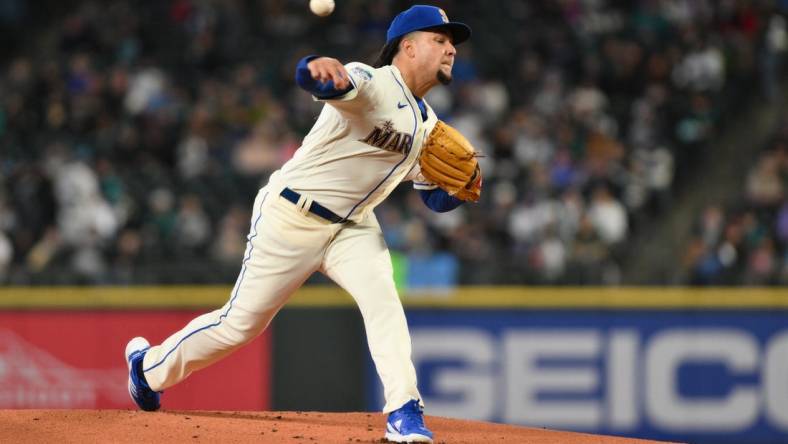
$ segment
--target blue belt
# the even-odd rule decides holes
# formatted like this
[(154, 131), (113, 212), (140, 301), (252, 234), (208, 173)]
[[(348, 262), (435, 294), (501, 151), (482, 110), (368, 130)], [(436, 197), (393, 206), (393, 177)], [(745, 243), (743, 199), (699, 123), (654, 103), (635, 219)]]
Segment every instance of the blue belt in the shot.
[[(345, 222), (345, 219), (344, 219), (325, 207), (321, 205), (316, 201), (312, 201), (308, 211), (333, 223), (338, 223)], [(298, 204), (301, 197), (300, 194), (288, 188), (284, 188), (280, 194), (283, 197), (294, 204)]]

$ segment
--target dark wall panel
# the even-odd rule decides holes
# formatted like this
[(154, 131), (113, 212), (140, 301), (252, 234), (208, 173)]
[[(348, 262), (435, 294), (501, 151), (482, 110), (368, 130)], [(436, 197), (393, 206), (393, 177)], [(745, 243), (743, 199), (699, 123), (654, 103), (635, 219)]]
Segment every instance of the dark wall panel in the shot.
[(273, 321), (273, 389), (272, 409), (279, 410), (322, 411), (364, 411), (364, 375), (365, 357), (368, 353), (364, 335), (363, 321), (357, 309), (353, 308), (305, 308), (283, 309)]

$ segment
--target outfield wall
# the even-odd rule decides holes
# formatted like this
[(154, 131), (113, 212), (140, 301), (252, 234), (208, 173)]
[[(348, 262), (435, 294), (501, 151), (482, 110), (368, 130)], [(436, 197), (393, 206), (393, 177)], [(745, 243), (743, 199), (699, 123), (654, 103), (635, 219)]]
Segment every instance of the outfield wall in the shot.
[[(420, 387), (430, 414), (677, 441), (719, 443), (788, 443), (788, 289), (562, 288), (471, 287), (449, 292), (405, 296)], [(200, 372), (166, 394), (167, 408), (335, 410), (379, 409), (382, 404), (376, 376), (365, 347), (362, 322), (350, 298), (337, 288), (308, 287), (300, 290), (259, 341), (220, 364)], [(108, 392), (124, 403), (120, 351), (127, 337), (142, 333), (154, 340), (179, 327), (195, 314), (224, 304), (229, 287), (131, 288), (8, 288), (0, 290), (0, 362), (29, 362), (9, 352), (8, 342), (30, 348), (40, 370), (59, 361), (79, 370), (82, 378), (99, 381), (102, 370), (117, 372)], [(3, 373), (0, 365), (0, 387), (29, 384), (20, 371)], [(227, 397), (201, 392), (208, 383), (228, 389), (231, 382), (240, 388)], [(243, 395), (257, 400), (242, 405)], [(108, 406), (105, 394), (96, 406)], [(79, 396), (74, 391), (60, 398)], [(57, 359), (40, 359), (41, 353)]]

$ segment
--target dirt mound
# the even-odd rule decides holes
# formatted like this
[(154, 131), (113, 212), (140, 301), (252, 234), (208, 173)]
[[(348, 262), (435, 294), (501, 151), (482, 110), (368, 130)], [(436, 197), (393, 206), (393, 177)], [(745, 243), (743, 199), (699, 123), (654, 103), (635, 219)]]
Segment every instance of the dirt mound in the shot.
[[(56, 443), (188, 443), (288, 443), (295, 444), (324, 443), (383, 443), (385, 416), (379, 413), (264, 412), (163, 411), (150, 413), (133, 410), (0, 410), (0, 442), (31, 443), (47, 442)], [(646, 443), (650, 441), (582, 434), (427, 416), (426, 422), (434, 433), (436, 443), (455, 444), (499, 443), (570, 444)]]

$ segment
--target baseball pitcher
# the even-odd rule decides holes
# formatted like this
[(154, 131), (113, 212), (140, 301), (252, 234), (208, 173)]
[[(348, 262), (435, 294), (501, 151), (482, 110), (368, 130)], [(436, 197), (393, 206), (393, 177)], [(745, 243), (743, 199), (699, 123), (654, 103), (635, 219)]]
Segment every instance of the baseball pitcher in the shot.
[(225, 357), (261, 333), (281, 307), (314, 271), (321, 271), (352, 295), (362, 314), (372, 358), (383, 385), (386, 403), (382, 411), (389, 413), (385, 437), (394, 442), (432, 442), (433, 435), (426, 427), (411, 354), (411, 344), (404, 311), (394, 285), (390, 256), (373, 210), (403, 181), (412, 181), (427, 206), (440, 212), (452, 210), (464, 202), (479, 200), (482, 178), (473, 148), (458, 132), (438, 119), (423, 97), (434, 86), (451, 82), (456, 45), (471, 37), (468, 25), (449, 21), (443, 10), (432, 6), (417, 5), (395, 16), (388, 30), (387, 41), (374, 67), (355, 62), (344, 65), (334, 58), (309, 56), (299, 62), (295, 75), (296, 83), (325, 104), (316, 122), (291, 160), (272, 176), (256, 197), (246, 250), (239, 276), (225, 306), (198, 317), (160, 344), (151, 347), (143, 337), (133, 338), (124, 351), (129, 368), (129, 393), (141, 410), (154, 411), (160, 407), (160, 392), (181, 381), (190, 374)]

